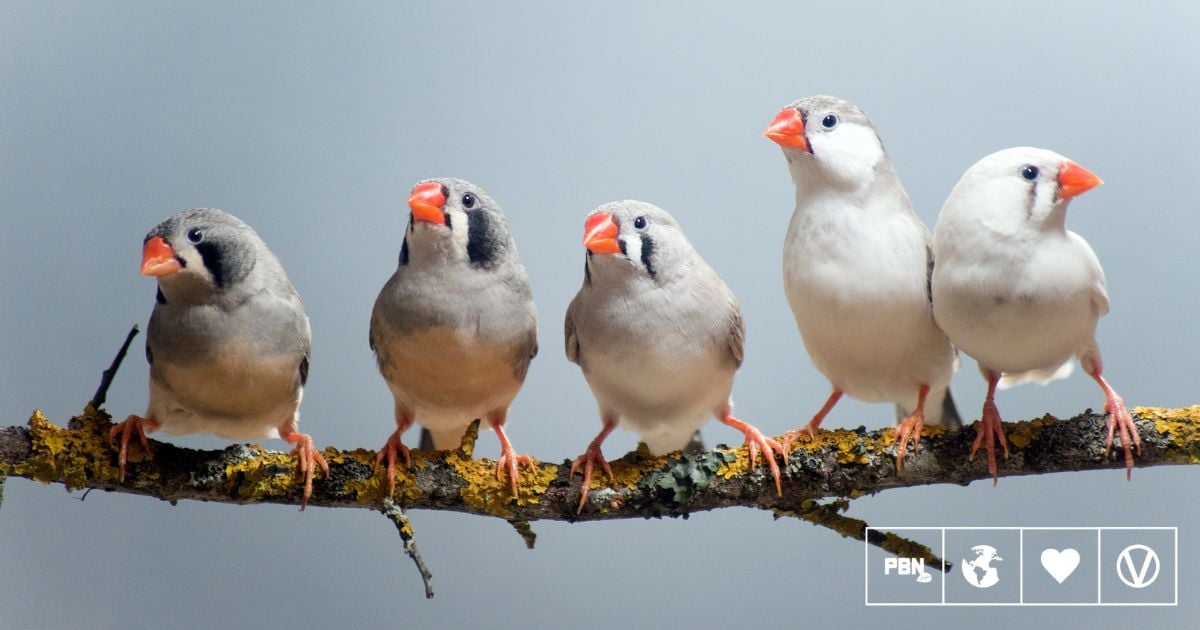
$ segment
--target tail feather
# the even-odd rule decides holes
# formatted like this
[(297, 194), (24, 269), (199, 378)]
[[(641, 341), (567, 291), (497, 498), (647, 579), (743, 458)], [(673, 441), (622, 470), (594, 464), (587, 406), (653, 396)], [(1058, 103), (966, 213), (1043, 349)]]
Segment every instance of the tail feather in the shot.
[[(962, 420), (952, 396), (950, 389), (948, 387), (943, 390), (932, 392), (928, 395), (925, 416), (925, 425), (930, 426), (940, 425), (945, 428), (950, 429), (962, 427)], [(912, 414), (912, 410), (907, 409), (904, 405), (896, 404), (896, 421), (902, 420)]]
[(428, 452), (436, 451), (432, 434), (428, 429), (422, 427), (420, 435), (419, 444), (418, 448), (423, 451)]

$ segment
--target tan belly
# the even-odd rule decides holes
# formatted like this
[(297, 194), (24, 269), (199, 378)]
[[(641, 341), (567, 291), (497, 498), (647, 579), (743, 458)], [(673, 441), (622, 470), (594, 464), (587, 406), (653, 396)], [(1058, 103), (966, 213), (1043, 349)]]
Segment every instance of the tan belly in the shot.
[(514, 351), (511, 346), (485, 342), (468, 333), (457, 332), (447, 327), (438, 327), (405, 335), (379, 347), (381, 369), (398, 402), (416, 415), (416, 420), (426, 426), (437, 425), (440, 418), (468, 422), (491, 411), (507, 408), (522, 384), (514, 372)]

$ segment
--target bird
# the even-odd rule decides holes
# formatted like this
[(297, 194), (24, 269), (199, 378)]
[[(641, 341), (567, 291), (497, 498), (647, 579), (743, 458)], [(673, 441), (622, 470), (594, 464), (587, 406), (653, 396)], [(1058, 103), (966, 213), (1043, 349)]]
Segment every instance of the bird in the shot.
[(976, 360), (988, 387), (970, 458), (984, 442), (994, 484), (998, 476), (994, 442), (999, 441), (1007, 457), (1007, 444), (994, 392), (1027, 381), (1046, 383), (1070, 375), (1076, 357), (1086, 373), (1097, 382), (1105, 395), (1108, 418), (1106, 448), (1111, 450), (1115, 430), (1120, 433), (1128, 479), (1133, 466), (1131, 444), (1141, 451), (1140, 435), (1123, 400), (1102, 376), (1103, 362), (1095, 334), (1098, 319), (1110, 310), (1105, 278), (1096, 254), (1081, 236), (1065, 228), (1066, 211), (1071, 200), (1103, 183), (1089, 170), (1051, 150), (1017, 146), (992, 153), (970, 167), (954, 187), (941, 210), (932, 241), (936, 263), (932, 279), (935, 318), (959, 349)]
[(530, 363), (537, 353), (537, 313), (530, 284), (501, 206), (482, 188), (457, 177), (423, 180), (414, 187), (407, 203), (411, 210), (396, 269), (377, 296), (370, 319), (369, 344), (376, 357), (379, 370), (394, 397), (396, 428), (377, 457), (377, 464), (386, 459), (390, 493), (394, 493), (396, 457), (401, 454), (410, 465), (409, 449), (401, 442), (401, 434), (416, 421), (428, 431), (436, 450), (456, 448), (473, 420), (482, 419), (496, 432), (502, 451), (495, 470), (498, 480), (506, 470), (513, 496), (518, 495), (518, 464), (533, 465), (532, 457), (515, 453), (504, 429), (509, 407), (524, 382)]
[(675, 219), (663, 209), (642, 201), (626, 200), (601, 205), (586, 216), (583, 243), (586, 249), (583, 284), (567, 309), (564, 324), (565, 351), (568, 360), (579, 365), (599, 407), (603, 429), (571, 466), (571, 477), (582, 469), (581, 495), (577, 512), (581, 512), (586, 502), (594, 468), (598, 465), (611, 480), (612, 470), (601, 452), (601, 444), (617, 425), (637, 433), (654, 456), (685, 448), (710, 415), (743, 433), (753, 467), (760, 449), (769, 463), (777, 491), (782, 495), (780, 472), (774, 456), (785, 453), (779, 443), (732, 415), (731, 394), (735, 372), (743, 363), (745, 331), (740, 307), (732, 292), (694, 248)]
[(812, 96), (795, 101), (780, 110), (763, 134), (782, 148), (795, 188), (795, 207), (783, 245), (783, 275), (785, 291), (806, 349), (816, 367), (832, 384), (831, 395), (805, 428), (785, 434), (785, 449), (802, 434), (810, 437), (844, 394), (869, 402), (891, 402), (897, 405), (898, 432), (897, 467), (902, 467), (909, 438), (918, 449), (924, 424), (957, 427), (961, 422), (948, 387), (957, 356), (947, 336), (937, 327), (932, 314), (929, 274), (933, 265), (929, 231), (917, 216), (885, 150), (878, 132), (864, 111), (850, 101), (830, 96)]
[(316, 465), (329, 475), (328, 465), (308, 434), (298, 432), (299, 409), (310, 366), (311, 330), (301, 299), (275, 255), (251, 227), (233, 215), (214, 208), (194, 208), (172, 215), (151, 230), (144, 238), (141, 275), (157, 277), (158, 288), (148, 327), (145, 351), (150, 368), (148, 408), (144, 417), (132, 415), (111, 429), (110, 440), (121, 439), (117, 465), (123, 482), (130, 438), (136, 437), (147, 454), (151, 450), (145, 434), (160, 429), (169, 434), (207, 433), (235, 441), (277, 437), (293, 445), (303, 477), (302, 511), (311, 496)]

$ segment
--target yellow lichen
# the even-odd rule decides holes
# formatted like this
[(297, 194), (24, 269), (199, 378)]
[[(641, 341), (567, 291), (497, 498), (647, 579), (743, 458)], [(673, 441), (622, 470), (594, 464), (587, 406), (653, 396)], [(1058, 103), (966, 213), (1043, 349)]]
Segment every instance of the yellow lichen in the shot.
[(1200, 463), (1200, 404), (1189, 407), (1174, 409), (1169, 409), (1149, 407), (1135, 407), (1131, 411), (1135, 416), (1153, 421), (1157, 432), (1168, 437), (1174, 446), (1183, 453), (1181, 458), (1191, 463)]
[[(445, 459), (466, 483), (459, 493), (466, 503), (489, 514), (506, 518), (510, 515), (508, 504), (514, 500), (507, 474), (503, 472), (498, 478), (496, 463), (491, 460), (473, 460), (463, 449), (446, 452)], [(558, 466), (544, 465), (534, 459), (531, 466), (519, 465), (518, 486), (516, 504), (520, 506), (540, 503), (541, 497), (558, 474)]]
[[(836, 429), (832, 430), (818, 430), (811, 439), (805, 433), (793, 443), (792, 451), (803, 449), (810, 451), (826, 449), (834, 451), (839, 464), (867, 464), (871, 455), (880, 456), (885, 455), (888, 447), (896, 443), (896, 433), (894, 429), (886, 429), (880, 432), (878, 439), (848, 429)], [(943, 431), (940, 427), (926, 427), (923, 432), (923, 436), (937, 436)]]
[(1045, 416), (1031, 420), (1012, 424), (1007, 431), (1007, 441), (1017, 448), (1025, 448), (1035, 440), (1039, 438), (1043, 428), (1055, 422), (1057, 418), (1047, 413)]
[[(326, 461), (332, 465), (342, 465), (352, 461), (375, 470), (374, 474), (362, 480), (350, 479), (343, 483), (343, 492), (354, 496), (359, 504), (374, 504), (380, 502), (387, 496), (388, 488), (385, 465), (376, 466), (376, 452), (364, 449), (356, 449), (342, 452), (329, 447), (325, 453)], [(426, 464), (426, 457), (424, 453), (414, 449), (411, 453), (412, 464), (411, 468), (404, 466), (403, 462), (397, 462), (396, 469), (395, 491), (394, 498), (402, 503), (414, 501), (422, 495), (417, 483), (412, 469), (423, 468)]]
[[(61, 482), (69, 489), (83, 488), (91, 479), (115, 482), (120, 474), (114, 463), (116, 459), (107, 439), (107, 432), (110, 424), (108, 415), (89, 406), (82, 415), (76, 418), (81, 426), (80, 430), (68, 430), (52, 424), (39, 410), (35, 410), (29, 421), (32, 449), (29, 457), (24, 461), (11, 467), (10, 473), (29, 477), (46, 483)], [(141, 461), (145, 455), (140, 448), (130, 445), (128, 461)]]
[[(228, 490), (236, 490), (238, 496), (247, 499), (257, 499), (286, 495), (293, 487), (303, 483), (303, 477), (295, 460), (291, 455), (266, 451), (259, 444), (252, 444), (247, 447), (253, 452), (252, 458), (225, 464), (226, 486)], [(292, 474), (279, 474), (287, 470)]]

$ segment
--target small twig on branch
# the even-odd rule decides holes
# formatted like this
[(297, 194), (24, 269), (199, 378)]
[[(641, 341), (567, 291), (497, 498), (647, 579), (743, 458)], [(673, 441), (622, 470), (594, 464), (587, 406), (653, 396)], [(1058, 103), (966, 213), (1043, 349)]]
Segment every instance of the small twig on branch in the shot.
[(432, 599), (434, 595), (431, 582), (433, 576), (425, 564), (416, 545), (412, 526), (403, 507), (397, 504), (390, 498), (385, 498), (380, 511), (393, 522), (403, 542), (405, 552), (413, 561), (424, 583), (426, 599)]
[(109, 368), (103, 371), (101, 381), (89, 404), (94, 408), (98, 409), (102, 407), (106, 401), (107, 392), (133, 340), (139, 332), (139, 326), (134, 324), (119, 349)]
[(897, 556), (923, 559), (927, 564), (944, 572), (949, 572), (953, 565), (934, 554), (930, 548), (892, 533), (869, 528), (865, 521), (848, 517), (840, 514), (849, 508), (849, 499), (838, 499), (829, 503), (807, 502), (799, 512), (775, 510), (776, 519), (786, 516), (800, 519), (833, 530), (844, 537), (867, 542)]
[(530, 521), (526, 520), (510, 520), (509, 522), (525, 542), (527, 549), (534, 550), (537, 536), (532, 527)]

